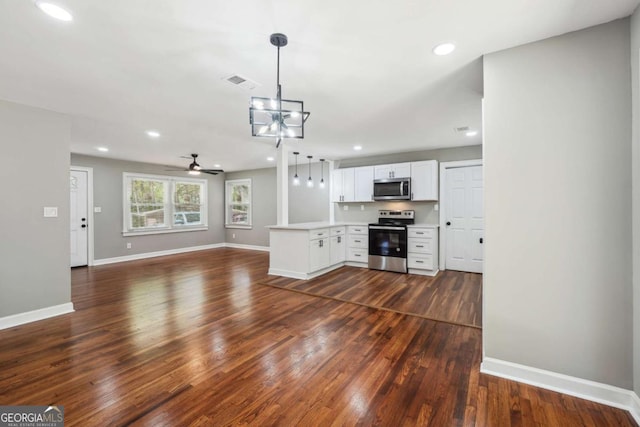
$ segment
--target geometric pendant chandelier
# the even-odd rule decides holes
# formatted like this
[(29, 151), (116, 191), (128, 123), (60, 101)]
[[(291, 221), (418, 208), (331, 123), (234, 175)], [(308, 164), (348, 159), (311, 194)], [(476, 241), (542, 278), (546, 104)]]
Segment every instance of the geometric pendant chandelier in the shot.
[(278, 148), (283, 138), (296, 138), (300, 139), (304, 138), (304, 125), (310, 114), (304, 111), (303, 101), (282, 99), (282, 90), (279, 79), (280, 73), (280, 47), (287, 46), (288, 40), (286, 35), (279, 33), (275, 33), (270, 36), (270, 43), (277, 47), (277, 93), (275, 98), (259, 97), (251, 97), (250, 110), (250, 121), (252, 132), (252, 136), (274, 138), (276, 141), (276, 148)]

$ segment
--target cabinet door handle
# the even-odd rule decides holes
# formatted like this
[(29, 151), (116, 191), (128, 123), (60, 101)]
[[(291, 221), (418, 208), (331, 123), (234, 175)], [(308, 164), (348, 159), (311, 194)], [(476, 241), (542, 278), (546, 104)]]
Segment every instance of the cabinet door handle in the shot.
[(450, 220), (449, 222), (448, 220), (446, 223), (447, 226), (450, 226), (451, 224)]
[(483, 244), (483, 238), (480, 238), (479, 241), (480, 244)]
[(339, 235), (337, 238), (337, 243), (341, 243), (341, 238)]

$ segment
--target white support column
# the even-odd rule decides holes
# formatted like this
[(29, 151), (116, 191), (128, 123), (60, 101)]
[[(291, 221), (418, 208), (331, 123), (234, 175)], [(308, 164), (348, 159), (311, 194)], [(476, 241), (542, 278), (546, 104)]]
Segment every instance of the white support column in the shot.
[(288, 148), (283, 141), (277, 151), (277, 225), (288, 225), (288, 199), (289, 201), (288, 192), (288, 172), (289, 168), (288, 161)]
[(333, 180), (332, 182), (333, 171), (335, 167), (335, 162), (332, 160), (328, 160), (329, 166), (329, 171), (327, 180), (329, 184), (329, 218), (330, 224), (335, 224), (335, 203), (333, 203), (333, 199), (332, 195), (334, 190), (333, 187)]

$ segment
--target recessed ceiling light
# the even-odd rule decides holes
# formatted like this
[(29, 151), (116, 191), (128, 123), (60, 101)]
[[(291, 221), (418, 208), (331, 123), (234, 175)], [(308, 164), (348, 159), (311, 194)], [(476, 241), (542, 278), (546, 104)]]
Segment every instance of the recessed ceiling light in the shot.
[(106, 147), (97, 147), (97, 150), (101, 152), (107, 152), (110, 150)]
[(274, 161), (274, 158), (272, 157), (267, 157), (267, 161)]
[(352, 147), (354, 148), (353, 149), (357, 151), (362, 150), (362, 146), (360, 145), (356, 145)]
[(222, 166), (219, 164), (214, 164), (213, 166), (216, 168), (220, 168)]
[(479, 133), (476, 131), (468, 131), (467, 133), (466, 131), (466, 136), (469, 137), (475, 136)]
[(149, 130), (145, 133), (151, 138), (159, 138), (161, 135), (158, 131), (154, 130)]
[(73, 20), (73, 17), (71, 13), (65, 9), (55, 4), (49, 2), (43, 1), (36, 1), (36, 5), (41, 11), (54, 18), (63, 21), (68, 22)]
[(451, 53), (455, 50), (455, 44), (448, 42), (446, 43), (442, 43), (438, 45), (433, 48), (433, 53), (440, 56), (447, 55)]

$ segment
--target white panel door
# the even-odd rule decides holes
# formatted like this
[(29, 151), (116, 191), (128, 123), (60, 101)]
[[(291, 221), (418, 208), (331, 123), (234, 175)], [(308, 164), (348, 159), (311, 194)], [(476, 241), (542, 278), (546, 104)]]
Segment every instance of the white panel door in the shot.
[(70, 173), (70, 266), (72, 267), (88, 265), (88, 173), (84, 171), (71, 170)]
[(446, 249), (445, 268), (453, 270), (483, 273), (483, 242), (484, 229), (483, 206), (483, 183), (482, 166), (468, 166), (470, 167), (452, 168), (446, 170), (445, 180), (446, 202), (445, 208), (446, 240)]

